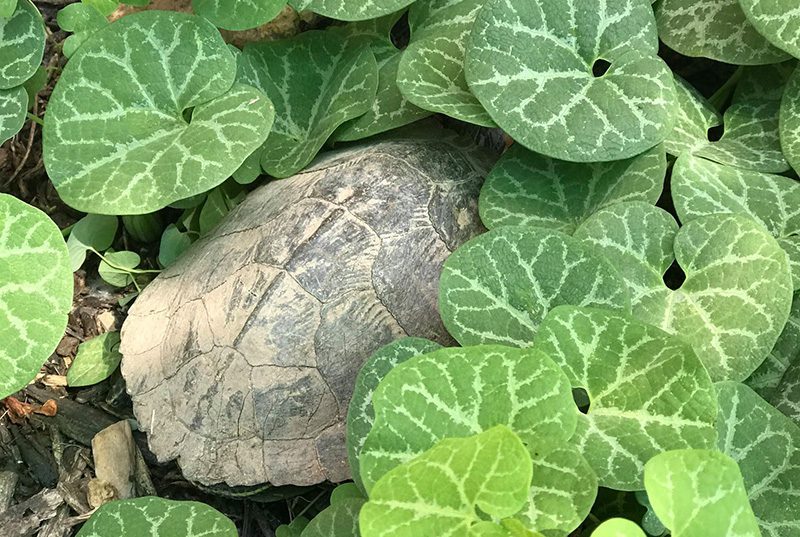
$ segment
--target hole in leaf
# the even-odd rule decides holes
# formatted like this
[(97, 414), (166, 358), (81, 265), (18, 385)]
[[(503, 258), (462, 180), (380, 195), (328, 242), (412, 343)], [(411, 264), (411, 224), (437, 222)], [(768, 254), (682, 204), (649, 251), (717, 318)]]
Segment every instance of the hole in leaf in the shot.
[(590, 400), (587, 391), (581, 387), (572, 389), (573, 400), (579, 409), (581, 413), (587, 414), (589, 410), (590, 404)]
[(611, 66), (611, 63), (603, 59), (597, 59), (592, 66), (592, 70), (593, 76), (598, 78), (604, 76), (607, 72)]
[(707, 132), (707, 137), (709, 142), (715, 142), (719, 141), (722, 137), (724, 133), (724, 125), (718, 125), (709, 128)]
[(186, 123), (189, 124), (191, 123), (194, 109), (193, 107), (184, 110), (182, 113), (183, 118)]
[(671, 265), (663, 275), (663, 281), (667, 287), (673, 290), (679, 289), (683, 284), (686, 278), (685, 274), (681, 267), (678, 264), (676, 260)]

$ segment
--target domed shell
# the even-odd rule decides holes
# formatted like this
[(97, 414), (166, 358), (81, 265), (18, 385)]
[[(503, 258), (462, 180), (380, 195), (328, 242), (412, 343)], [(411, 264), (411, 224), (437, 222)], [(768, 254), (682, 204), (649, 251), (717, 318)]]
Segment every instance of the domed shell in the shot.
[(147, 287), (132, 308), (122, 331), (123, 372), (140, 427), (147, 432), (151, 450), (162, 460), (177, 459), (187, 478), (206, 484), (250, 485), (261, 483), (307, 485), (350, 478), (345, 447), (345, 418), (357, 371), (372, 352), (392, 340), (406, 335), (429, 338), (445, 345), (453, 343), (440, 321), (437, 305), (438, 281), (444, 259), (458, 246), (482, 230), (477, 213), (478, 192), (489, 163), (481, 149), (444, 140), (394, 140), (333, 153), (295, 177), (271, 182), (251, 193), (210, 235), (194, 244), (184, 256)]

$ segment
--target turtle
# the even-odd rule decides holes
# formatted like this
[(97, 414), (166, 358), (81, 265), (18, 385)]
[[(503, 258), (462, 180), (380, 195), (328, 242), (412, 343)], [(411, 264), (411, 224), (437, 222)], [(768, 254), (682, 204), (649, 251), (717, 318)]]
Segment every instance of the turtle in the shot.
[(272, 181), (254, 190), (219, 225), (150, 283), (132, 306), (121, 332), (122, 371), (140, 428), (147, 433), (150, 448), (161, 461), (176, 459), (187, 479), (206, 485), (246, 486), (259, 484), (311, 486), (325, 481), (340, 482), (350, 478), (345, 441), (347, 407), (360, 366), (375, 350), (401, 336), (423, 337), (444, 345), (455, 344), (441, 322), (437, 308), (438, 282), (443, 262), (457, 247), (484, 230), (477, 212), (478, 191), (494, 157), (491, 153), (455, 137), (435, 136), (425, 139), (384, 139), (331, 151), (294, 177)]

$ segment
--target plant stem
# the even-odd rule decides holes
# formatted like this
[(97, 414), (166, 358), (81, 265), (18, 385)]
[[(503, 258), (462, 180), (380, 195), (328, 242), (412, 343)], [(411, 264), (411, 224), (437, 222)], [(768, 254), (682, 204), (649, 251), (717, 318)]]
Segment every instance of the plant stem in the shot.
[(43, 120), (39, 117), (29, 112), (27, 114), (28, 119), (39, 125), (43, 127), (45, 125), (44, 124)]

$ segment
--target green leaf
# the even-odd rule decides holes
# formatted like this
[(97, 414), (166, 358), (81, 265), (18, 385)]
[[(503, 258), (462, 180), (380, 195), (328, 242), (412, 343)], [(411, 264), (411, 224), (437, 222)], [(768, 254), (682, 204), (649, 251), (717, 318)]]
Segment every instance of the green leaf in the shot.
[(556, 231), (518, 226), (502, 226), (471, 240), (449, 256), (444, 265), (440, 282), (439, 305), (444, 324), (452, 336), (463, 345), (494, 343), (519, 347), (530, 346), (541, 321), (553, 307), (564, 304), (604, 307), (613, 310), (630, 311), (630, 298), (625, 284), (609, 261), (578, 240)]
[(800, 169), (800, 69), (796, 69), (789, 81), (786, 87), (780, 109), (780, 140), (782, 148), (787, 160), (795, 170)]
[(800, 426), (800, 361), (796, 361), (788, 367), (770, 400), (775, 407), (785, 415), (792, 419), (796, 424)]
[(307, 31), (290, 39), (246, 45), (242, 53), (239, 75), (240, 79), (263, 90), (275, 104), (276, 112), (275, 123), (263, 150), (261, 164), (265, 171), (276, 177), (289, 177), (311, 162), (330, 135), (343, 123), (368, 111), (375, 97), (378, 83), (378, 70), (376, 60), (365, 38), (358, 47), (337, 32)]
[(738, 0), (662, 0), (655, 9), (659, 35), (666, 45), (683, 55), (693, 57), (704, 57), (727, 63), (741, 65), (755, 65), (776, 63), (789, 58), (788, 54), (770, 44), (747, 19)]
[(685, 223), (706, 215), (722, 213), (743, 213), (762, 224), (777, 241), (787, 254), (795, 290), (800, 288), (800, 183), (786, 177), (733, 168), (688, 155), (680, 156), (674, 166), (671, 181), (671, 192), (677, 214), (681, 221)]
[(105, 17), (110, 16), (119, 6), (120, 2), (117, 0), (80, 0), (84, 3), (93, 8), (100, 13)]
[[(634, 317), (678, 335), (691, 344), (714, 380), (743, 380), (759, 367), (774, 346), (788, 318), (792, 299), (792, 280), (786, 256), (778, 243), (759, 223), (744, 215), (718, 214), (701, 217), (688, 222), (679, 230), (671, 215), (661, 209), (639, 202), (616, 204), (598, 212), (576, 232), (575, 237), (612, 259), (630, 289)], [(687, 277), (676, 291), (664, 284), (663, 276), (675, 259)]]
[(418, 457), (391, 470), (376, 483), (370, 494), (370, 499), (362, 508), (360, 519), (362, 537), (418, 537), (422, 535), (511, 536), (510, 532), (481, 517), (481, 512), (495, 520), (510, 517), (520, 510), (527, 500), (532, 474), (531, 457), (521, 440), (507, 427), (499, 425), (484, 432), (465, 438), (445, 439)]
[(17, 0), (0, 0), (0, 18), (10, 18), (13, 14), (16, 8), (17, 4)]
[(518, 434), (531, 450), (544, 454), (566, 443), (574, 432), (577, 415), (568, 380), (554, 362), (544, 354), (533, 350), (488, 345), (462, 348), (445, 348), (412, 358), (394, 367), (379, 384), (372, 396), (375, 416), (374, 423), (363, 445), (359, 458), (363, 482), (368, 492), (378, 479), (394, 467), (417, 456), (443, 438), (469, 436), (501, 424), (509, 427)]
[(359, 371), (348, 409), (347, 420), (347, 441), (348, 459), (354, 480), (358, 485), (364, 487), (361, 481), (359, 460), (361, 452), (368, 434), (373, 427), (375, 416), (372, 401), (373, 393), (385, 376), (397, 365), (404, 362), (413, 357), (431, 352), (441, 348), (440, 344), (421, 338), (406, 337), (395, 341), (381, 348), (371, 355)]
[(28, 100), (28, 109), (31, 109), (37, 97), (38, 93), (44, 89), (48, 81), (49, 76), (47, 71), (44, 67), (40, 66), (31, 77), (23, 85), (27, 94)]
[[(678, 99), (675, 126), (665, 142), (668, 153), (677, 156), (691, 153), (726, 165), (765, 172), (781, 173), (788, 170), (789, 166), (781, 150), (778, 127), (781, 97), (794, 65), (787, 63), (775, 66), (753, 67), (745, 69), (732, 101), (723, 117), (692, 87), (679, 77), (675, 77)], [(718, 141), (709, 141), (709, 129), (723, 125), (725, 130), (722, 136)]]
[(495, 123), (469, 88), (465, 77), (464, 68), (466, 43), (478, 12), (486, 2), (482, 0), (417, 0), (409, 9), (409, 22), (411, 37), (409, 45), (402, 55), (397, 72), (397, 85), (404, 96), (415, 105), (432, 112), (442, 113), (461, 120), (483, 126), (494, 127)]
[(299, 11), (306, 10), (334, 19), (348, 21), (359, 21), (373, 19), (394, 13), (411, 4), (415, 0), (290, 0), (290, 4)]
[(751, 24), (765, 37), (777, 47), (787, 52), (796, 58), (800, 58), (800, 11), (795, 0), (739, 0), (742, 8)]
[[(644, 2), (609, 0), (600, 4), (576, 0), (512, 2), (505, 0), (490, 0), (478, 14), (467, 48), (466, 75), (471, 89), (497, 124), (529, 149), (555, 158), (581, 162), (609, 161), (632, 157), (663, 141), (671, 130), (675, 93), (672, 76), (667, 66), (657, 56), (658, 40), (652, 8)], [(598, 59), (611, 64), (602, 77), (592, 74)]]
[(63, 336), (72, 302), (73, 281), (70, 269), (67, 249), (59, 229), (43, 212), (7, 194), (0, 194), (0, 273), (2, 277), (0, 288), (0, 357), (0, 400), (26, 386), (34, 377)]
[(240, 31), (258, 27), (272, 20), (282, 11), (286, 4), (286, 0), (192, 0), (192, 6), (195, 13), (206, 18), (218, 27), (228, 30)]
[(663, 451), (684, 448), (707, 448), (713, 446), (716, 439), (714, 424), (716, 413), (715, 393), (709, 375), (689, 345), (657, 328), (623, 315), (600, 309), (563, 306), (555, 309), (544, 319), (533, 346), (551, 357), (565, 372), (573, 387), (585, 390), (590, 402), (588, 412), (579, 415), (577, 430), (573, 439), (598, 475), (601, 486), (623, 490), (639, 490), (642, 486), (642, 471), (645, 463), (653, 456)]
[(42, 17), (34, 5), (28, 0), (18, 0), (15, 11), (10, 18), (0, 18), (0, 90), (10, 89), (21, 85), (33, 75), (42, 61), (45, 44), (45, 31)]
[(351, 141), (361, 139), (393, 129), (401, 127), (431, 115), (429, 111), (419, 108), (406, 99), (400, 91), (397, 81), (398, 69), (402, 54), (391, 41), (390, 33), (398, 18), (397, 13), (375, 20), (349, 24), (340, 29), (348, 39), (356, 39), (365, 35), (369, 40), (370, 46), (376, 58), (378, 67), (378, 81), (377, 92), (370, 109), (361, 116), (350, 120), (340, 126), (331, 138), (336, 141)]
[(762, 533), (766, 537), (795, 537), (800, 535), (800, 513), (797, 509), (798, 501), (797, 485), (800, 481), (800, 427), (761, 398), (747, 386), (731, 382), (717, 383), (719, 406), (717, 425), (719, 436), (719, 449), (738, 463), (752, 508)]
[(67, 373), (67, 382), (70, 387), (77, 387), (94, 385), (108, 378), (118, 367), (122, 357), (119, 351), (120, 339), (120, 332), (107, 332), (81, 343), (75, 358)]
[(120, 535), (158, 537), (237, 537), (238, 533), (234, 524), (221, 513), (209, 506), (198, 502), (168, 500), (154, 497), (143, 497), (134, 499), (110, 502), (100, 507), (78, 533), (77, 537), (119, 537)]
[(222, 189), (218, 187), (210, 191), (200, 212), (199, 221), (201, 236), (208, 234), (222, 219), (231, 210), (231, 206), (226, 198)]
[(275, 531), (275, 537), (302, 537), (302, 531), (309, 525), (309, 520), (303, 517), (297, 517), (290, 524), (279, 526)]
[(122, 216), (122, 222), (125, 229), (130, 236), (135, 240), (141, 243), (147, 244), (158, 240), (161, 236), (164, 228), (164, 224), (160, 214), (156, 212), (147, 214), (137, 215), (126, 215)]
[[(275, 112), (266, 96), (251, 87), (234, 83), (236, 65), (232, 55), (216, 29), (204, 19), (174, 12), (148, 11), (126, 16), (94, 34), (68, 62), (49, 102), (44, 131), (44, 156), (46, 168), (62, 199), (76, 209), (103, 214), (141, 214), (155, 211), (173, 202), (208, 190), (226, 180), (266, 138)], [(190, 121), (183, 116), (186, 110), (192, 110)]]
[(645, 485), (652, 504), (658, 516), (670, 530), (672, 537), (760, 537), (758, 526), (749, 503), (741, 475), (736, 462), (721, 452), (705, 450), (677, 450), (658, 455), (648, 462), (645, 469)]
[(800, 361), (800, 293), (795, 293), (793, 300), (789, 318), (782, 332), (772, 350), (760, 367), (744, 382), (762, 397), (768, 400), (772, 400), (778, 386), (790, 366)]
[(500, 424), (505, 425), (518, 434), (531, 452), (535, 471), (528, 502), (518, 516), (529, 528), (541, 531), (550, 530), (573, 531), (587, 515), (596, 495), (596, 479), (587, 462), (568, 442), (574, 431), (577, 415), (569, 384), (563, 373), (545, 354), (529, 349), (516, 349), (498, 346), (477, 346), (465, 348), (447, 348), (414, 357), (396, 366), (380, 383), (372, 398), (375, 414), (374, 423), (359, 455), (361, 477), (367, 490), (382, 476), (396, 466), (414, 458), (442, 439), (472, 435)]
[(331, 499), (331, 505), (319, 513), (305, 528), (301, 533), (301, 537), (359, 537), (359, 513), (367, 498), (352, 497), (339, 500), (335, 503)]
[(26, 118), (26, 113), (28, 106), (28, 96), (23, 85), (9, 89), (0, 89), (0, 145), (10, 139), (18, 133), (24, 125)]
[(247, 157), (240, 167), (235, 171), (232, 174), (233, 179), (238, 183), (244, 185), (252, 184), (254, 182), (261, 176), (262, 171), (260, 162), (261, 152), (258, 150)]
[(64, 7), (57, 13), (57, 21), (60, 28), (65, 31), (74, 34), (66, 38), (63, 44), (63, 49), (64, 55), (68, 58), (72, 57), (77, 49), (93, 34), (109, 24), (107, 18), (97, 9), (91, 5), (83, 2), (77, 2)]
[(158, 259), (159, 263), (164, 267), (167, 267), (174, 263), (180, 256), (184, 252), (191, 246), (192, 242), (190, 234), (182, 232), (173, 224), (170, 224), (164, 231), (161, 238)]
[(106, 250), (113, 244), (118, 228), (118, 218), (115, 216), (87, 214), (74, 225), (67, 240), (67, 246), (69, 251), (71, 270), (76, 272), (83, 264), (88, 250), (93, 249), (99, 252)]
[(638, 525), (626, 519), (618, 518), (613, 518), (603, 522), (592, 532), (591, 537), (646, 537), (646, 535)]
[(519, 144), (514, 144), (503, 155), (488, 176), (481, 191), (479, 208), (482, 222), (489, 229), (506, 225), (519, 225), (545, 227), (572, 234), (579, 225), (599, 209), (624, 201), (641, 201), (655, 204), (663, 188), (666, 169), (666, 156), (662, 146), (657, 146), (634, 158), (606, 163), (574, 163), (552, 159), (529, 151)]
[(120, 287), (125, 287), (133, 282), (133, 278), (131, 271), (137, 267), (141, 261), (140, 256), (134, 252), (128, 251), (120, 251), (118, 252), (106, 252), (98, 268), (98, 272), (101, 278), (107, 283), (113, 286)]

